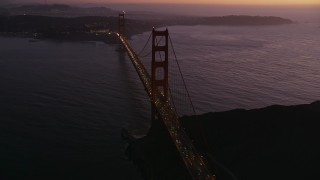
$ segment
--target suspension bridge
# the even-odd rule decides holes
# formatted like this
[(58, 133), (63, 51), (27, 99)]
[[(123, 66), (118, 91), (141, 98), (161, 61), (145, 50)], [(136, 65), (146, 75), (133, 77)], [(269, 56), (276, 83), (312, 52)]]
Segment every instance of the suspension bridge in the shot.
[(151, 76), (145, 66), (142, 59), (141, 53), (136, 53), (136, 52), (125, 36), (125, 13), (119, 13), (119, 29), (117, 35), (122, 45), (126, 51), (146, 91), (151, 103), (151, 115), (152, 121), (158, 120), (163, 122), (182, 160), (185, 167), (188, 171), (192, 179), (197, 180), (216, 180), (216, 176), (209, 170), (206, 159), (198, 152), (179, 121), (179, 115), (177, 105), (174, 100), (169, 83), (169, 45), (171, 46), (175, 63), (182, 78), (182, 83), (185, 88), (188, 101), (191, 106), (191, 110), (194, 114), (195, 111), (182, 75), (179, 63), (178, 63), (171, 39), (168, 30), (160, 31), (153, 29), (149, 37), (147, 42), (141, 52), (146, 48), (152, 38), (152, 51), (146, 55), (151, 54)]

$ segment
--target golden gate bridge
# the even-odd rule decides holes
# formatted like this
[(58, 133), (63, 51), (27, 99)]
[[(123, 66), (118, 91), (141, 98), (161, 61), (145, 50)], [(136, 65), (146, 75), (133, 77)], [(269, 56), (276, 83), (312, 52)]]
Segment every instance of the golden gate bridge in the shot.
[[(186, 87), (181, 71), (172, 43), (171, 38), (167, 29), (163, 31), (158, 31), (153, 28), (152, 32), (146, 44), (142, 50), (143, 51), (151, 38), (152, 40), (152, 48), (151, 75), (150, 75), (142, 62), (142, 58), (135, 51), (125, 36), (125, 13), (119, 13), (119, 27), (117, 35), (122, 45), (126, 51), (149, 97), (151, 104), (151, 115), (152, 121), (158, 120), (163, 122), (182, 160), (185, 167), (188, 171), (192, 179), (197, 180), (216, 180), (215, 174), (211, 171), (205, 158), (198, 152), (179, 121), (179, 117), (175, 103), (172, 97), (171, 90), (169, 86), (169, 41), (173, 50), (174, 58), (176, 61), (183, 83), (184, 87)], [(195, 111), (187, 89), (186, 90), (192, 110), (195, 115)], [(164, 44), (159, 42), (164, 38)]]

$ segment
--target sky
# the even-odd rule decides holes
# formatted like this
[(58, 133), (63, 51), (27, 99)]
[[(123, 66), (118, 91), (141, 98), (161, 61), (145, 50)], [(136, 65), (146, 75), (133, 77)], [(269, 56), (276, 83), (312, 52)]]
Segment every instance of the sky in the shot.
[(320, 5), (320, 0), (195, 0), (142, 0), (1, 0), (3, 4), (4, 3), (45, 3), (46, 1), (51, 4), (54, 3), (67, 3), (65, 4), (74, 3), (167, 3), (188, 4), (216, 4), (237, 5), (312, 5), (316, 4)]

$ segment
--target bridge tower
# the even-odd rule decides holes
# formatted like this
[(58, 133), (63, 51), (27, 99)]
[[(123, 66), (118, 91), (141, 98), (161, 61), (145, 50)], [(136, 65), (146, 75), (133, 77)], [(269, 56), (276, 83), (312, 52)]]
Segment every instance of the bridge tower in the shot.
[[(168, 33), (168, 28), (164, 31), (156, 31), (153, 27), (152, 34), (152, 55), (151, 76), (151, 97), (154, 103), (157, 98), (156, 99), (157, 92), (159, 92), (163, 95), (165, 99), (163, 100), (167, 101), (168, 99)], [(154, 107), (152, 107), (152, 111), (151, 113), (153, 123), (156, 117), (156, 111)], [(159, 44), (160, 39), (157, 38), (164, 38), (165, 42), (163, 43)], [(161, 56), (156, 56), (157, 53), (161, 54), (159, 55)]]
[(119, 13), (118, 22), (119, 20), (118, 25), (118, 31), (119, 35), (121, 35), (125, 36), (125, 13), (124, 11), (121, 13)]

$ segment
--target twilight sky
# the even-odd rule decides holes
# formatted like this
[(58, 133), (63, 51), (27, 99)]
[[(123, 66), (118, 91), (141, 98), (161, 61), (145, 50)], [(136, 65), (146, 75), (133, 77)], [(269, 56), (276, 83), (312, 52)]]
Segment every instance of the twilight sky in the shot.
[(306, 5), (312, 5), (316, 4), (320, 5), (320, 0), (196, 0), (198, 1), (192, 0), (0, 0), (9, 3), (43, 3), (46, 1), (51, 4), (54, 3), (108, 3), (179, 3), (184, 4), (188, 3), (207, 4), (218, 4), (239, 5), (301, 5), (299, 4)]

